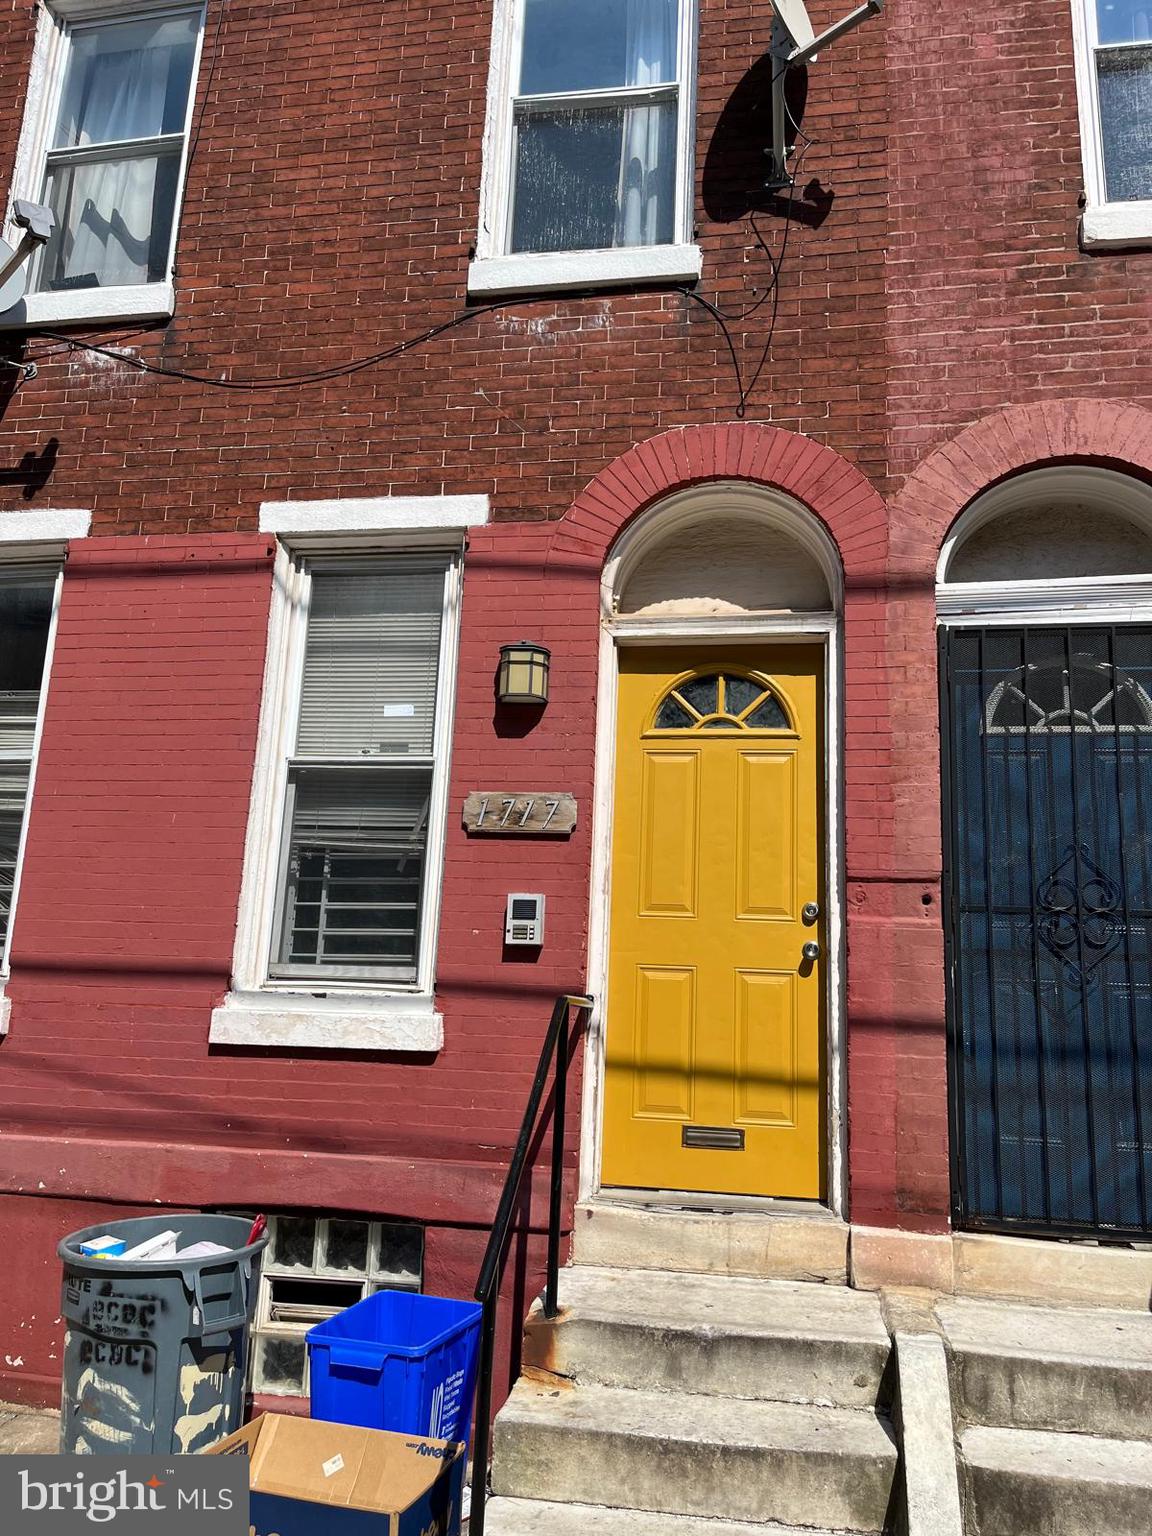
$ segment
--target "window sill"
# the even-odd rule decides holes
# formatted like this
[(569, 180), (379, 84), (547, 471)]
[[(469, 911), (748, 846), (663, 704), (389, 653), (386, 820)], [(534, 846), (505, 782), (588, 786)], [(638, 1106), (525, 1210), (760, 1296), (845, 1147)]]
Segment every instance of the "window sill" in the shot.
[(356, 994), (334, 999), (318, 999), (297, 994), (280, 995), (232, 993), (211, 1014), (209, 1043), (239, 1046), (318, 1050), (435, 1052), (443, 1047), (443, 1019), (429, 996)]
[(175, 310), (175, 288), (171, 281), (160, 283), (78, 290), (58, 293), (36, 293), (28, 296), (0, 315), (0, 330), (77, 323), (101, 323), (127, 319), (153, 319), (170, 318)]
[(1107, 203), (1085, 208), (1081, 219), (1081, 244), (1085, 250), (1101, 250), (1143, 247), (1152, 247), (1152, 200)]
[(571, 252), (521, 254), (475, 259), (470, 265), (468, 275), (469, 296), (491, 296), (538, 291), (558, 291), (653, 282), (696, 281), (702, 272), (701, 250), (694, 244), (682, 244)]

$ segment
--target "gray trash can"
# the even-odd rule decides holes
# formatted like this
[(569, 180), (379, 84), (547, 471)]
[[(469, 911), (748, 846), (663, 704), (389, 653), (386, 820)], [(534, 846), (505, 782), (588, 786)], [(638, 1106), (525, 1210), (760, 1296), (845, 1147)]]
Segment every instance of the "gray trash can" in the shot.
[[(240, 1427), (243, 1413), (247, 1343), (266, 1235), (245, 1247), (252, 1220), (234, 1215), (170, 1214), (118, 1221), (83, 1229), (64, 1238), (57, 1249), (64, 1265), (62, 1313), (66, 1325), (62, 1396), (61, 1451), (69, 1453), (144, 1454), (195, 1453)], [(90, 1258), (79, 1253), (79, 1243), (106, 1234), (125, 1239), (129, 1248), (168, 1229), (178, 1230), (180, 1248), (205, 1240), (229, 1247), (229, 1253), (199, 1259), (134, 1262)]]

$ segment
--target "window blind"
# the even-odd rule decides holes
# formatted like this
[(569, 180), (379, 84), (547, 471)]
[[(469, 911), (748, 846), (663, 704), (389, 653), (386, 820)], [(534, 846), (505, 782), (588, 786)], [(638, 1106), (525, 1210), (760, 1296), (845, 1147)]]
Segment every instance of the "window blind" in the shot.
[(29, 776), (29, 769), (12, 764), (0, 767), (0, 946), (6, 937), (17, 868), (19, 847)]
[(35, 732), (52, 609), (55, 576), (24, 574), (0, 581), (0, 950), (6, 944), (35, 739)]
[(445, 579), (443, 567), (398, 568), (361, 573), (316, 572), (313, 577), (305, 653), (296, 751), (299, 756), (379, 756), (432, 755), (435, 734), (436, 698)]
[(431, 785), (431, 770), (296, 770), (293, 775), (294, 793), (292, 848), (308, 845), (343, 851), (373, 851), (419, 858), (423, 850)]
[(39, 690), (21, 690), (7, 693), (0, 693), (0, 754), (32, 758), (39, 699)]
[(403, 967), (403, 980), (415, 976), (428, 812), (432, 778), (431, 769), (415, 772), (392, 768), (332, 770), (296, 770), (293, 777), (293, 811), (288, 858), (288, 882), (280, 953), (282, 964)]

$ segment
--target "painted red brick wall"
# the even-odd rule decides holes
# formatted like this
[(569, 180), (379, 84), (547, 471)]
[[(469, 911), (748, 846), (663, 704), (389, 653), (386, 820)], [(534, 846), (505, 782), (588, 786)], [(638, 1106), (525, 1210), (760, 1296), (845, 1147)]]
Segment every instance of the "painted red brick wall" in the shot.
[[(100, 358), (50, 336), (0, 336), (0, 355), (38, 360), (34, 381), (0, 369), (0, 511), (91, 506), (97, 539), (70, 558), (13, 957), (11, 1037), (0, 1046), (0, 1187), (69, 1201), (308, 1204), (416, 1217), (469, 1235), (443, 1282), (464, 1286), (519, 1115), (551, 995), (583, 981), (588, 919), (599, 562), (614, 530), (668, 487), (721, 472), (791, 487), (835, 532), (847, 568), (845, 684), (851, 1207), (855, 1220), (939, 1230), (948, 1211), (936, 708), (931, 583), (938, 542), (966, 499), (999, 474), (1061, 456), (1144, 466), (1133, 428), (1026, 428), (1005, 406), (1148, 398), (1149, 255), (1080, 254), (1074, 237), (1080, 176), (1069, 9), (1022, 0), (996, 12), (902, 4), (827, 51), (810, 73), (806, 149), (792, 212), (763, 192), (769, 9), (753, 0), (701, 0), (695, 215), (707, 298), (724, 309), (743, 380), (760, 371), (746, 417), (806, 438), (737, 429), (732, 356), (714, 317), (676, 290), (548, 298), (477, 310), (437, 340), (344, 378), (278, 390), (231, 391), (138, 373), (130, 359), (236, 381), (322, 371), (391, 347), (464, 312), (467, 261), (476, 223), (492, 7), (431, 0), (290, 8), (271, 0), (212, 0), (180, 243), (174, 321), (69, 332), (120, 354)], [(495, 524), (473, 535), (466, 576), (439, 971), (447, 1043), (435, 1060), (208, 1050), (208, 1011), (228, 986), (271, 587), (269, 544), (255, 532), (263, 499), (489, 492)], [(466, 790), (511, 779), (575, 791), (582, 817), (571, 841), (508, 845), (467, 840), (455, 814)], [(553, 703), (529, 732), (493, 707), (497, 647), (526, 633), (554, 648)], [(10, 0), (0, 16), (0, 175), (13, 161), (33, 32), (32, 0)], [(549, 895), (549, 945), (535, 964), (505, 958), (499, 934), (504, 893), (518, 887)], [(835, 481), (856, 472), (890, 510), (837, 518)], [(757, 232), (783, 260), (776, 303)], [(643, 468), (629, 451), (673, 431)], [(822, 0), (810, 7), (817, 27), (841, 12)]]
[[(192, 1144), (453, 1162), (466, 1186), (469, 1166), (503, 1158), (516, 1133), (553, 997), (582, 985), (589, 827), (587, 814), (570, 842), (468, 843), (455, 815), (449, 837), (438, 990), (449, 1019), (445, 1047), (435, 1058), (270, 1052), (207, 1046), (208, 1015), (229, 988), (271, 594), (272, 541), (259, 536), (201, 535), (178, 538), (98, 538), (76, 545), (68, 561), (12, 952), (12, 1030), (0, 1061), (0, 1103), (9, 1133), (50, 1129), (74, 1138)], [(489, 536), (488, 557), (478, 548), (465, 609), (454, 806), (473, 784), (521, 779), (527, 764), (514, 710), (493, 720), (493, 671), (510, 609), (567, 658), (557, 672), (554, 702), (527, 744), (531, 770), (544, 786), (563, 781), (590, 808), (595, 656), (594, 613), (582, 620), (586, 665), (573, 663), (562, 599), (547, 614), (543, 598)], [(502, 959), (504, 893), (511, 888), (544, 889), (549, 897), (549, 941), (538, 963)], [(391, 1214), (417, 1215), (437, 1174), (430, 1166), (416, 1186), (388, 1196)], [(482, 1218), (497, 1169), (457, 1202)]]

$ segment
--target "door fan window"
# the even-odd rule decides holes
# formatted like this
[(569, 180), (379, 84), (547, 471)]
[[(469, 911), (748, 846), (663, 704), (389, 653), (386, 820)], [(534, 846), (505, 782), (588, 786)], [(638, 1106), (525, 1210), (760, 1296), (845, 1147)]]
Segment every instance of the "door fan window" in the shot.
[(690, 679), (669, 690), (658, 707), (654, 723), (657, 729), (694, 731), (711, 730), (739, 731), (788, 729), (790, 722), (776, 694), (761, 679), (730, 673), (708, 673)]
[(988, 696), (985, 708), (985, 729), (987, 734), (1119, 733), (1152, 730), (1152, 697), (1137, 679), (1089, 655), (1073, 656), (1070, 662), (1059, 660), (1029, 664), (996, 685)]

